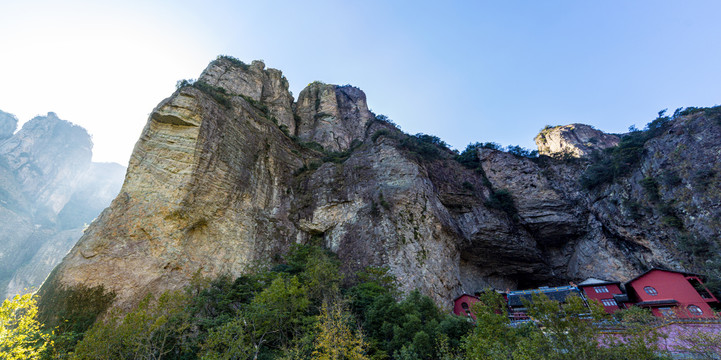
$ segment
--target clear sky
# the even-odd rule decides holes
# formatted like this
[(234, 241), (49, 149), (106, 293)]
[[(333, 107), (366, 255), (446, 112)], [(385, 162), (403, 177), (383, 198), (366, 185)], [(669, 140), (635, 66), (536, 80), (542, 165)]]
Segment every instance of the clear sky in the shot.
[(607, 132), (625, 132), (631, 124), (641, 128), (663, 108), (721, 105), (721, 1), (417, 1), (108, 1), (22, 1), (0, 0), (0, 110), (13, 113), (23, 122), (48, 111), (87, 128), (94, 138), (94, 160), (126, 163), (153, 106), (173, 92), (176, 80), (196, 77), (218, 54), (229, 54), (247, 62), (257, 58), (284, 72), (295, 95), (311, 81), (356, 85), (365, 91), (372, 111), (389, 116), (406, 132), (435, 134), (459, 150), (471, 142), (488, 141), (534, 148), (533, 137), (547, 124), (587, 123)]

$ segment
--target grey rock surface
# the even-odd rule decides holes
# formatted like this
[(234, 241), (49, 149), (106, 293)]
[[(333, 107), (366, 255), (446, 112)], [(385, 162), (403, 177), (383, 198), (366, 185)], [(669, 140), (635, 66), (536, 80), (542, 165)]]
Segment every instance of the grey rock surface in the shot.
[(317, 142), (327, 150), (334, 151), (340, 151), (347, 150), (355, 140), (360, 141), (364, 138), (368, 124), (374, 117), (367, 107), (366, 96), (360, 89), (348, 85), (344, 86), (332, 85), (314, 82), (300, 92), (295, 108), (298, 121), (296, 134), (301, 141)]

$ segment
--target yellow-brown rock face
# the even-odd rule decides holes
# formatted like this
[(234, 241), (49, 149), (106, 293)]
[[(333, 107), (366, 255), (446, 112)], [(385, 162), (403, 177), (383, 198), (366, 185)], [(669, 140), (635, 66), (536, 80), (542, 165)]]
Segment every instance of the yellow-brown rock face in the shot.
[(558, 126), (545, 128), (536, 136), (535, 141), (540, 155), (559, 156), (584, 157), (596, 150), (602, 150), (611, 147), (616, 146), (620, 140), (618, 136), (604, 133), (589, 126), (584, 124), (572, 124), (568, 125)]

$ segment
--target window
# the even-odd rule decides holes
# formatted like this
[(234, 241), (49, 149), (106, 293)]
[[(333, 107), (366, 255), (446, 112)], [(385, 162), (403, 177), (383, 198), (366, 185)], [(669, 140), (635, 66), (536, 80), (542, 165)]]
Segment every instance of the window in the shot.
[(694, 277), (690, 277), (686, 278), (689, 282), (700, 295), (702, 298), (707, 299), (711, 299), (713, 298), (709, 291), (708, 290), (698, 278)]
[(594, 286), (595, 293), (608, 293), (609, 291), (606, 286), (596, 286), (595, 288)]
[(646, 286), (645, 288), (644, 286), (644, 291), (648, 294), (652, 296), (657, 296), (658, 294), (657, 290), (654, 288), (650, 286)]
[(601, 302), (604, 306), (617, 306), (617, 304), (615, 300), (613, 299), (602, 299)]
[(673, 308), (669, 307), (660, 307), (659, 310), (663, 317), (676, 317), (676, 314)]
[(471, 314), (468, 303), (464, 302), (462, 302), (461, 305), (462, 309), (463, 309), (467, 316), (471, 316)]
[(703, 315), (703, 312), (701, 308), (695, 305), (689, 305), (688, 308), (688, 310), (691, 315), (698, 316)]

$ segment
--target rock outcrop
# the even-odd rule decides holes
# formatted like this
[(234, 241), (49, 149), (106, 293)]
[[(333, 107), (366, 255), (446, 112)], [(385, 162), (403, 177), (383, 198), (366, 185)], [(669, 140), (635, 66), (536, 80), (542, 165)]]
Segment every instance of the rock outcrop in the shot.
[[(652, 265), (682, 269), (684, 257), (675, 248), (671, 239), (678, 231), (658, 222), (652, 210), (644, 219), (630, 219), (623, 204), (644, 197), (637, 184), (638, 179), (661, 170), (665, 158), (703, 156), (688, 148), (703, 144), (716, 170), (721, 144), (684, 124), (685, 138), (673, 131), (647, 143), (647, 153), (629, 178), (586, 191), (578, 181), (589, 161), (584, 159), (526, 158), (494, 150), (480, 149), (470, 165), (456, 162), (454, 153), (422, 138), (407, 135), (368, 111), (364, 93), (355, 87), (313, 83), (303, 90), (294, 104), (282, 74), (255, 61), (250, 66), (233, 59), (221, 58), (211, 63), (195, 83), (181, 88), (154, 109), (135, 148), (121, 193), (92, 225), (44, 284), (41, 293), (51, 295), (97, 286), (115, 294), (114, 306), (128, 308), (148, 293), (157, 294), (187, 285), (193, 276), (237, 275), (279, 261), (292, 243), (321, 243), (339, 255), (347, 275), (368, 265), (389, 267), (405, 291), (418, 288), (446, 307), (453, 296), (491, 286), (502, 289), (555, 284), (592, 277), (626, 280)], [(559, 145), (560, 152), (572, 148), (579, 155), (617, 143), (619, 138), (576, 124), (570, 145)], [(715, 208), (700, 197), (689, 201), (682, 219), (718, 236)], [(718, 132), (717, 123), (690, 117), (675, 121), (704, 122)], [(664, 199), (676, 194), (661, 188)], [(681, 178), (692, 171), (676, 171)], [(599, 140), (592, 144), (590, 133)]]
[(91, 163), (91, 138), (84, 129), (60, 119), (52, 112), (46, 116), (39, 116), (29, 121), (14, 136), (15, 118), (11, 116), (10, 137), (0, 141), (0, 284), (3, 295), (12, 296), (28, 288), (38, 287), (81, 235), (83, 227), (92, 221), (117, 193), (125, 170), (121, 165)]
[(620, 140), (618, 136), (604, 133), (588, 125), (582, 124), (571, 124), (562, 126), (546, 127), (536, 136), (535, 141), (540, 155), (553, 156), (559, 156), (582, 157), (587, 156), (594, 151), (606, 149), (617, 145)]
[(295, 109), (298, 119), (298, 128), (297, 135), (302, 141), (317, 142), (327, 150), (334, 151), (341, 151), (349, 149), (354, 141), (360, 141), (364, 138), (368, 123), (375, 117), (368, 109), (365, 94), (359, 89), (349, 85), (343, 86), (331, 85), (315, 82), (306, 87), (300, 94)]
[(0, 141), (4, 140), (12, 136), (15, 131), (17, 127), (17, 119), (14, 115), (1, 111), (0, 112)]

